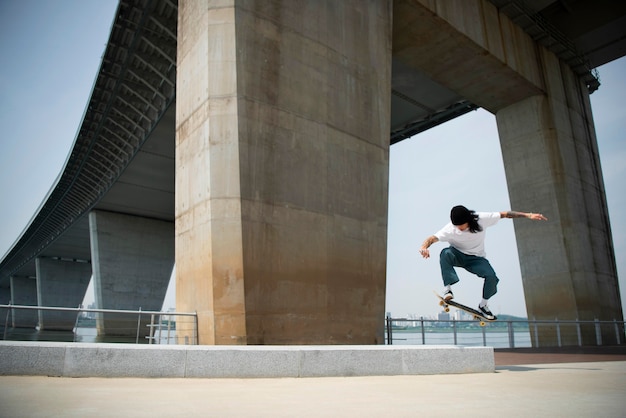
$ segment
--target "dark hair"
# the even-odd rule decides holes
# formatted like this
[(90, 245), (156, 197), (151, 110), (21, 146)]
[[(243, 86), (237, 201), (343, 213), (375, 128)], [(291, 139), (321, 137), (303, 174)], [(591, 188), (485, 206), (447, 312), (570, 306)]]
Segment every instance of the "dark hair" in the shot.
[(469, 224), (469, 230), (472, 234), (481, 231), (482, 231), (482, 227), (478, 224), (478, 216), (475, 211), (467, 209), (467, 208), (461, 205), (453, 207), (450, 214), (450, 218), (453, 225), (461, 225), (467, 223)]

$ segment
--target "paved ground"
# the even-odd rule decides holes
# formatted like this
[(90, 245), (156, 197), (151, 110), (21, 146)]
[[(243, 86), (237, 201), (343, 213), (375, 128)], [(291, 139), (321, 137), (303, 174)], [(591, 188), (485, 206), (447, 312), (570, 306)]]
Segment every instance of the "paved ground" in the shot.
[(626, 361), (626, 345), (619, 346), (581, 347), (549, 348), (540, 349), (536, 348), (495, 349), (495, 362), (496, 366), (523, 364), (544, 364), (549, 363), (615, 361)]
[[(541, 416), (564, 417), (626, 417), (626, 353), (620, 348), (617, 353), (597, 352), (540, 352), (536, 351), (496, 352), (496, 373), (453, 375), (372, 377), (253, 379), (208, 379), (66, 378), (11, 376), (0, 377), (0, 417), (330, 417), (396, 417), (481, 416), (534, 417)], [(525, 362), (550, 358), (553, 363)]]

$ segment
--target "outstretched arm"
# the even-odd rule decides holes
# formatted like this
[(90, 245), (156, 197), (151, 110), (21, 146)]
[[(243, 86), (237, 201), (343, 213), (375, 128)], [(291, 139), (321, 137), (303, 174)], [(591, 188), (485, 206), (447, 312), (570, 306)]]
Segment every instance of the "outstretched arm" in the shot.
[(529, 213), (513, 211), (503, 211), (505, 212), (500, 212), (501, 219), (502, 218), (527, 218), (533, 220), (542, 220), (546, 221), (547, 219), (546, 217), (539, 213)]
[(430, 256), (429, 250), (428, 248), (433, 244), (439, 241), (438, 238), (433, 235), (427, 238), (423, 243), (419, 251), (423, 258), (429, 258)]

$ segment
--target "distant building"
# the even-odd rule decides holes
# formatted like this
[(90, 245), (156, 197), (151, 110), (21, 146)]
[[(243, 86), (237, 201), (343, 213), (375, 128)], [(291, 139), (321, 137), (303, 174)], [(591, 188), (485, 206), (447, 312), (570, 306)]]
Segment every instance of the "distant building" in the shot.
[(450, 314), (445, 312), (440, 312), (437, 319), (441, 321), (450, 321)]

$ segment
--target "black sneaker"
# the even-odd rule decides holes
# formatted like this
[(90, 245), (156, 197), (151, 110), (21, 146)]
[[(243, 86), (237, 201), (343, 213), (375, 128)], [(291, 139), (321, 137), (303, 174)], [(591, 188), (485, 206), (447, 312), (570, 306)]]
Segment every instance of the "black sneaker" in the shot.
[(483, 314), (486, 319), (491, 320), (497, 320), (497, 317), (494, 315), (492, 313), (487, 306), (481, 307), (479, 304), (478, 310)]
[(453, 292), (450, 290), (446, 290), (443, 295), (443, 299), (446, 301), (452, 300), (454, 297)]

